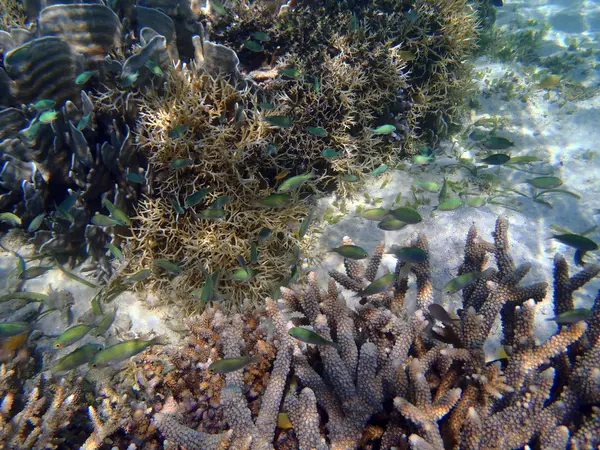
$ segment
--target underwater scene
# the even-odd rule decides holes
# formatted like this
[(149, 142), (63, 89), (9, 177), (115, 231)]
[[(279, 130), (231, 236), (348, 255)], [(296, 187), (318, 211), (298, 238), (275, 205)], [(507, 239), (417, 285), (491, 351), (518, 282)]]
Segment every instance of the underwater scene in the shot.
[(577, 450), (600, 448), (600, 159), (600, 0), (0, 0), (0, 449), (173, 450), (250, 449)]

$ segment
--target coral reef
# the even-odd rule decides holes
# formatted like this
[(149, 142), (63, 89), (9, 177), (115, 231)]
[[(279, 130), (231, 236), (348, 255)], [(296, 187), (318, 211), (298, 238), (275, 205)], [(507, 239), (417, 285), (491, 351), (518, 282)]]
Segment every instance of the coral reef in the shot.
[[(278, 305), (267, 299), (265, 312), (227, 316), (210, 307), (199, 318), (188, 321), (191, 333), (184, 348), (156, 349), (141, 355), (135, 363), (140, 393), (161, 400), (172, 394), (168, 401), (158, 400), (154, 422), (165, 438), (186, 448), (317, 448), (520, 448), (539, 444), (543, 448), (590, 448), (600, 443), (597, 426), (598, 370), (600, 295), (587, 320), (561, 326), (555, 335), (543, 343), (536, 343), (533, 334), (536, 303), (546, 297), (546, 283), (523, 286), (519, 284), (532, 265), (516, 266), (509, 251), (508, 222), (499, 217), (492, 244), (481, 239), (474, 226), (469, 233), (459, 274), (481, 269), (488, 264), (488, 255), (493, 255), (496, 267), (486, 277), (463, 289), (463, 308), (458, 310), (459, 320), (429, 313), (433, 298), (428, 259), (403, 271), (404, 263), (397, 262), (396, 278), (387, 291), (362, 298), (352, 310), (335, 283), (357, 293), (377, 278), (384, 249), (380, 244), (367, 264), (345, 259), (346, 274), (333, 272), (326, 291), (320, 289), (312, 273), (304, 286), (283, 289)], [(591, 265), (571, 277), (563, 257), (557, 255), (554, 282), (554, 297), (556, 313), (572, 308), (572, 294), (600, 271), (599, 266)], [(501, 318), (507, 359), (486, 362), (483, 346), (497, 317)], [(207, 367), (219, 358), (238, 357), (246, 353), (259, 359), (243, 370), (217, 375)], [(292, 324), (308, 327), (336, 345), (307, 345), (291, 338), (286, 331)], [(409, 314), (404, 305), (409, 286), (408, 277), (416, 277), (417, 312)], [(427, 251), (427, 239), (421, 235), (411, 244)], [(289, 416), (292, 429), (277, 421), (278, 413)]]

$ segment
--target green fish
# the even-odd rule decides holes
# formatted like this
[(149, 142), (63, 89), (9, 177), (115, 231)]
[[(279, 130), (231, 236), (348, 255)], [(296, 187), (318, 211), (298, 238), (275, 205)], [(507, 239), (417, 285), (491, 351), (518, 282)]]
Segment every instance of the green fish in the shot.
[(287, 128), (292, 126), (293, 125), (293, 121), (290, 117), (284, 116), (268, 116), (264, 119), (272, 125), (282, 128)]
[(480, 130), (475, 130), (469, 134), (469, 139), (470, 139), (475, 142), (479, 142), (487, 138), (488, 137), (488, 133), (484, 131)]
[(155, 264), (163, 269), (167, 272), (171, 274), (178, 275), (181, 273), (182, 269), (176, 264), (168, 260), (164, 259), (156, 259), (154, 262)]
[(452, 319), (448, 313), (441, 305), (437, 304), (431, 304), (428, 308), (430, 313), (433, 318), (445, 324), (451, 324), (459, 319)]
[(265, 151), (266, 156), (273, 156), (277, 154), (278, 150), (277, 146), (271, 143), (271, 144), (268, 145), (266, 152)]
[(102, 202), (104, 206), (108, 209), (111, 217), (116, 220), (122, 225), (127, 226), (131, 226), (131, 221), (127, 214), (122, 210), (114, 205), (111, 201), (106, 198), (104, 198)]
[(321, 151), (321, 155), (325, 158), (331, 159), (334, 158), (338, 157), (340, 155), (340, 151), (336, 151), (335, 149), (330, 148), (326, 148)]
[(395, 126), (390, 124), (386, 124), (374, 129), (371, 129), (372, 133), (382, 135), (390, 134), (395, 132), (396, 131), (396, 127)]
[(194, 161), (187, 159), (178, 159), (174, 160), (170, 163), (170, 167), (173, 169), (179, 169), (192, 166), (194, 165)]
[(163, 345), (162, 338), (157, 336), (156, 338), (149, 340), (135, 339), (129, 340), (110, 346), (94, 355), (89, 362), (90, 366), (95, 368), (102, 367), (121, 362), (143, 351), (149, 347), (155, 345)]
[(120, 261), (123, 261), (123, 255), (121, 249), (115, 245), (111, 243), (107, 243), (109, 244), (106, 244), (106, 247), (114, 257)]
[(394, 218), (388, 218), (378, 223), (378, 228), (379, 228), (385, 231), (395, 231), (400, 230), (407, 226), (407, 223), (401, 221)]
[(133, 85), (137, 80), (139, 76), (139, 74), (138, 73), (134, 73), (120, 78), (119, 83), (121, 87), (129, 87)]
[(25, 135), (25, 137), (29, 139), (33, 139), (38, 133), (42, 124), (39, 121), (35, 120), (30, 123), (29, 127), (26, 128), (20, 131)]
[(512, 157), (510, 161), (510, 164), (524, 164), (536, 162), (541, 161), (541, 159), (536, 156), (532, 155), (524, 155), (522, 156)]
[(45, 301), (50, 297), (46, 294), (26, 291), (22, 291), (18, 292), (14, 292), (0, 298), (0, 301), (4, 301), (10, 299), (24, 299), (32, 301)]
[(586, 251), (593, 251), (598, 249), (598, 246), (595, 242), (588, 238), (580, 235), (567, 233), (568, 234), (554, 235), (550, 239), (555, 239), (563, 244), (574, 248), (578, 250)]
[(251, 248), (251, 255), (250, 260), (252, 264), (258, 264), (259, 260), (259, 254), (258, 247), (256, 243), (252, 243)]
[(389, 273), (377, 279), (370, 284), (364, 289), (355, 294), (358, 297), (366, 297), (387, 291), (390, 287), (393, 282), (395, 277), (395, 273)]
[(183, 214), (186, 212), (185, 211), (182, 206), (181, 206), (178, 198), (172, 197), (170, 200), (170, 202), (173, 208), (176, 212), (178, 214)]
[(314, 208), (313, 208), (302, 222), (299, 229), (299, 239), (301, 239), (305, 236), (307, 232), (313, 217), (314, 212)]
[(60, 204), (58, 208), (68, 212), (74, 207), (79, 197), (78, 193), (73, 192), (63, 200)]
[(270, 41), (271, 38), (269, 34), (264, 32), (258, 31), (257, 32), (253, 32), (252, 35), (255, 40), (262, 42), (266, 42)]
[(308, 127), (307, 129), (309, 133), (309, 134), (320, 137), (326, 137), (329, 135), (328, 132), (324, 129), (320, 127)]
[(382, 174), (388, 170), (389, 166), (385, 164), (382, 164), (368, 174), (373, 175), (378, 175)]
[(6, 322), (4, 323), (0, 323), (0, 338), (5, 338), (22, 334), (27, 331), (31, 329), (31, 324), (24, 322)]
[(263, 206), (277, 208), (282, 207), (292, 202), (293, 198), (289, 194), (278, 193), (272, 194), (265, 197), (258, 202)]
[(481, 278), (486, 278), (490, 276), (493, 272), (494, 268), (489, 268), (481, 272), (472, 272), (461, 275), (456, 277), (451, 280), (444, 286), (443, 290), (448, 294), (453, 294), (463, 289), (471, 284), (477, 280)]
[(170, 129), (168, 133), (168, 137), (173, 138), (179, 138), (183, 137), (188, 130), (189, 126), (185, 124), (179, 124)]
[(77, 125), (77, 129), (81, 131), (85, 129), (88, 125), (93, 115), (93, 113), (91, 112), (82, 117), (82, 119), (78, 121)]
[(267, 110), (271, 110), (275, 108), (275, 105), (272, 103), (267, 102), (263, 102), (258, 104), (258, 107), (261, 109)]
[(447, 186), (447, 181), (445, 177), (443, 183), (442, 188), (439, 193), (438, 197), (438, 201), (440, 204), (447, 200), (448, 199)]
[(497, 153), (499, 154), (494, 154), (489, 156), (479, 162), (489, 165), (502, 165), (508, 162), (511, 158), (510, 156), (502, 153)]
[(53, 269), (53, 267), (49, 266), (37, 266), (35, 267), (29, 268), (25, 270), (20, 274), (19, 278), (23, 280), (30, 280), (40, 276), (47, 272), (49, 270)]
[(340, 177), (342, 182), (349, 182), (351, 183), (359, 181), (359, 177), (357, 175), (353, 174), (344, 174)]
[(486, 202), (486, 198), (484, 197), (474, 197), (467, 199), (465, 202), (465, 204), (471, 207), (475, 207), (475, 208), (483, 206)]
[(144, 64), (153, 74), (160, 76), (164, 76), (166, 74), (165, 73), (161, 67), (155, 62), (151, 60), (146, 60)]
[(57, 360), (56, 364), (51, 369), (51, 371), (57, 373), (69, 371), (89, 362), (92, 357), (104, 348), (101, 344), (88, 343), (82, 346), (63, 357)]
[(0, 222), (6, 222), (14, 226), (19, 225), (23, 224), (22, 223), (21, 219), (16, 215), (12, 213), (8, 212), (3, 212), (5, 213), (0, 213)]
[(272, 234), (272, 230), (266, 227), (261, 229), (258, 235), (258, 243), (261, 244)]
[(439, 184), (431, 181), (422, 181), (418, 180), (414, 183), (426, 191), (434, 193), (439, 192), (441, 188)]
[(307, 173), (309, 174), (300, 175), (292, 177), (284, 181), (277, 189), (277, 193), (286, 193), (299, 188), (306, 182), (313, 178), (313, 173)]
[(219, 15), (228, 15), (228, 11), (227, 10), (223, 5), (223, 4), (216, 0), (210, 0), (209, 2), (212, 10), (216, 12)]
[(435, 209), (442, 211), (447, 211), (454, 210), (461, 206), (463, 203), (461, 199), (459, 198), (448, 198), (443, 202), (438, 205), (437, 205)]
[(200, 212), (198, 215), (200, 218), (205, 219), (212, 220), (221, 219), (225, 217), (227, 213), (227, 211), (223, 209), (219, 208), (210, 208), (212, 209), (207, 209)]
[(236, 358), (225, 358), (217, 360), (210, 364), (209, 369), (216, 373), (228, 373), (243, 369), (250, 364), (254, 364), (260, 362), (260, 358), (256, 356), (254, 357), (246, 356)]
[(354, 245), (343, 245), (336, 248), (332, 248), (329, 252), (334, 252), (345, 258), (356, 260), (364, 259), (368, 257), (368, 252), (364, 249), (358, 246)]
[(146, 279), (151, 275), (152, 271), (149, 269), (142, 269), (127, 277), (125, 281), (127, 283), (133, 284), (139, 281), (142, 281)]
[(231, 197), (229, 196), (221, 196), (217, 198), (216, 198), (214, 202), (210, 205), (210, 208), (212, 208), (216, 209), (221, 208), (231, 202)]
[(36, 102), (31, 105), (32, 107), (38, 111), (44, 111), (50, 109), (54, 107), (56, 103), (54, 100), (50, 99), (44, 99)]
[(104, 334), (110, 327), (113, 323), (116, 317), (117, 310), (116, 308), (111, 312), (105, 314), (94, 331), (94, 336), (98, 337)]
[(120, 221), (117, 220), (111, 217), (100, 214), (96, 214), (91, 218), (91, 223), (97, 226), (102, 227), (109, 227), (117, 225), (120, 225)]
[(380, 221), (387, 217), (389, 212), (387, 209), (380, 207), (376, 208), (372, 208), (365, 210), (361, 212), (360, 216), (365, 219), (375, 221)]
[(587, 320), (591, 315), (591, 310), (584, 308), (577, 308), (565, 312), (558, 315), (552, 318), (547, 318), (546, 321), (554, 321), (558, 324), (562, 325), (567, 324), (572, 324), (576, 323), (580, 321)]
[(494, 150), (504, 150), (513, 146), (515, 146), (513, 142), (506, 138), (501, 136), (489, 136), (484, 142), (483, 140), (483, 145), (488, 148)]
[(146, 180), (144, 176), (136, 172), (128, 172), (126, 178), (130, 181), (137, 184), (145, 184)]
[(415, 224), (421, 222), (422, 218), (419, 213), (415, 210), (411, 208), (407, 207), (400, 207), (393, 210), (390, 210), (390, 214), (396, 219), (409, 224)]
[(317, 333), (311, 330), (301, 327), (293, 327), (288, 330), (288, 334), (294, 338), (300, 341), (308, 344), (317, 345), (328, 345), (333, 347), (338, 348), (338, 344), (324, 338)]
[(90, 70), (92, 71), (87, 71), (83, 72), (76, 77), (75, 82), (78, 85), (82, 85), (88, 82), (94, 75), (98, 74), (98, 70)]
[(39, 117), (39, 122), (43, 124), (48, 124), (55, 120), (58, 114), (56, 110), (50, 110), (43, 112)]
[(546, 176), (548, 177), (538, 177), (531, 179), (526, 180), (527, 183), (536, 188), (541, 189), (553, 189), (558, 187), (564, 184), (562, 180), (556, 177)]
[(189, 208), (190, 207), (194, 206), (201, 202), (201, 200), (213, 189), (211, 188), (204, 188), (199, 190), (187, 197), (184, 203), (185, 207)]
[(103, 312), (102, 308), (100, 304), (100, 300), (98, 295), (94, 296), (90, 302), (92, 313), (96, 316), (102, 316)]
[(63, 348), (72, 344), (83, 338), (87, 334), (94, 328), (94, 326), (81, 324), (70, 328), (65, 331), (54, 340), (54, 348)]
[(253, 52), (260, 52), (264, 50), (263, 46), (258, 42), (250, 40), (247, 40), (243, 42), (243, 46), (249, 50)]
[(321, 87), (320, 80), (317, 76), (314, 76), (314, 88), (315, 92), (319, 93), (321, 91)]
[(57, 208), (57, 212), (65, 219), (69, 221), (69, 222), (73, 224), (75, 221), (75, 220), (72, 214), (68, 211), (59, 206)]
[(413, 155), (411, 159), (413, 163), (413, 164), (422, 165), (427, 164), (433, 160), (433, 156), (419, 155)]
[(427, 255), (425, 251), (420, 248), (416, 247), (403, 247), (393, 246), (387, 254), (393, 254), (398, 260), (409, 263), (422, 263), (427, 259)]
[(288, 68), (283, 68), (279, 70), (279, 74), (282, 75), (292, 78), (297, 78), (301, 74), (299, 70), (295, 68), (291, 67), (286, 67)]

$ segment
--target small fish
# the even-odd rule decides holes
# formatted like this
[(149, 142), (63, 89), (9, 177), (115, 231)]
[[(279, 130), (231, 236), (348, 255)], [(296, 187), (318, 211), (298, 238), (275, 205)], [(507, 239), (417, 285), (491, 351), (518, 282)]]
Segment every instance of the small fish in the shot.
[(105, 348), (100, 344), (89, 343), (82, 346), (63, 357), (57, 360), (56, 364), (50, 369), (53, 372), (57, 373), (69, 371), (89, 362), (92, 357)]
[(90, 70), (92, 71), (87, 71), (83, 72), (76, 77), (75, 82), (78, 85), (82, 85), (88, 82), (93, 76), (98, 74), (98, 70)]
[(360, 215), (364, 219), (376, 221), (381, 221), (388, 216), (389, 211), (387, 209), (379, 207), (380, 208), (371, 208), (363, 211)]
[(470, 139), (475, 142), (479, 142), (482, 141), (488, 137), (488, 132), (481, 130), (473, 130), (469, 135), (469, 139)]
[(53, 344), (55, 348), (63, 348), (72, 344), (83, 338), (87, 334), (94, 328), (94, 326), (81, 324), (70, 328), (65, 331), (55, 339)]
[(274, 178), (276, 181), (280, 181), (288, 176), (291, 173), (287, 170), (282, 170), (282, 171), (276, 174)]
[(49, 270), (53, 269), (53, 267), (49, 266), (38, 266), (30, 268), (29, 268), (25, 270), (20, 274), (19, 278), (23, 280), (30, 280), (38, 277), (42, 275), (48, 271)]
[(211, 10), (215, 12), (219, 15), (227, 15), (228, 13), (227, 9), (223, 6), (223, 4), (216, 0), (211, 0), (209, 1), (211, 8)]
[(378, 127), (374, 129), (371, 129), (371, 132), (375, 134), (384, 135), (393, 133), (397, 130), (395, 126), (390, 124), (386, 124)]
[(398, 56), (402, 59), (409, 62), (412, 61), (416, 60), (416, 56), (412, 51), (408, 50), (403, 50), (398, 52)]
[(285, 430), (292, 429), (293, 425), (289, 417), (288, 413), (284, 412), (280, 412), (279, 414), (278, 412), (277, 423), (277, 428)]
[(179, 138), (183, 137), (188, 130), (189, 129), (189, 125), (183, 124), (179, 124), (170, 129), (168, 133), (168, 137), (173, 138)]
[(223, 209), (219, 208), (212, 208), (201, 211), (198, 215), (199, 217), (203, 219), (215, 220), (224, 218), (227, 214), (227, 211)]
[(59, 270), (68, 277), (89, 287), (94, 288), (96, 288), (99, 287), (92, 283), (87, 280), (76, 275), (66, 270), (55, 258), (55, 263)]
[(23, 299), (33, 301), (45, 301), (50, 297), (46, 294), (26, 291), (22, 291), (18, 292), (14, 292), (0, 298), (0, 301), (4, 301), (10, 299)]
[(155, 62), (149, 59), (145, 61), (144, 66), (145, 66), (154, 74), (159, 76), (163, 76), (166, 74), (165, 73), (161, 67)]
[(335, 149), (330, 148), (326, 148), (321, 151), (321, 155), (325, 158), (331, 159), (334, 158), (338, 157), (340, 155), (340, 151), (336, 151)]
[(117, 310), (116, 308), (111, 312), (105, 314), (94, 331), (94, 336), (98, 337), (104, 334), (110, 327), (113, 323), (116, 317)]
[(26, 322), (6, 322), (4, 323), (0, 323), (0, 338), (5, 338), (22, 334), (27, 331), (31, 329), (31, 324)]
[(312, 220), (315, 209), (313, 208), (312, 208), (302, 222), (299, 229), (299, 239), (302, 239), (306, 234)]
[(387, 171), (389, 167), (389, 166), (385, 164), (382, 164), (370, 172), (369, 171), (369, 175), (373, 175), (375, 176), (380, 175)]
[(354, 245), (343, 245), (336, 248), (332, 248), (329, 252), (334, 252), (345, 258), (356, 260), (364, 259), (368, 257), (368, 252), (364, 249), (358, 246)]
[(511, 158), (509, 155), (501, 153), (497, 153), (499, 154), (495, 154), (491, 155), (480, 161), (482, 163), (490, 165), (502, 165), (508, 162)]
[(127, 283), (133, 284), (133, 283), (144, 280), (150, 276), (152, 272), (150, 269), (142, 269), (127, 277), (125, 281)]
[(320, 137), (326, 137), (330, 134), (324, 129), (320, 127), (308, 127), (307, 130), (309, 134)]
[(66, 210), (59, 206), (57, 208), (57, 212), (65, 219), (69, 221), (69, 222), (73, 224), (75, 221), (75, 220), (72, 214)]
[(456, 277), (451, 280), (444, 286), (443, 290), (448, 294), (453, 294), (463, 289), (471, 284), (477, 280), (481, 278), (486, 278), (490, 276), (493, 272), (493, 268), (489, 268), (481, 272), (472, 272), (461, 275)]
[(131, 226), (131, 221), (127, 214), (122, 210), (114, 205), (111, 201), (106, 198), (104, 198), (102, 202), (104, 206), (108, 209), (111, 217), (116, 220), (122, 225), (127, 226)]
[(474, 197), (467, 199), (465, 202), (465, 204), (471, 207), (477, 208), (482, 206), (486, 204), (486, 200), (487, 201), (485, 197)]
[(194, 165), (194, 161), (187, 159), (178, 159), (174, 160), (170, 163), (170, 167), (173, 169), (179, 169), (192, 166)]
[(209, 369), (216, 373), (228, 373), (243, 369), (250, 364), (254, 364), (260, 362), (260, 358), (256, 356), (254, 357), (246, 356), (236, 358), (225, 358), (217, 360), (210, 364)]
[(267, 102), (263, 102), (258, 104), (258, 107), (261, 109), (267, 110), (271, 110), (275, 108), (275, 105), (272, 103)]
[(95, 316), (101, 316), (104, 314), (102, 308), (100, 304), (100, 300), (98, 295), (95, 295), (90, 302), (91, 306), (92, 312)]
[(3, 212), (5, 213), (0, 213), (0, 222), (5, 222), (10, 224), (14, 226), (19, 225), (23, 224), (22, 223), (21, 219), (16, 215), (12, 213), (8, 212)]
[(262, 42), (266, 42), (270, 41), (271, 38), (269, 34), (264, 32), (258, 31), (257, 32), (253, 32), (252, 35), (255, 40)]
[(272, 234), (272, 230), (266, 227), (261, 229), (258, 235), (258, 243), (261, 244)]
[(73, 192), (72, 191), (68, 197), (67, 197), (60, 203), (59, 208), (65, 211), (69, 212), (75, 205), (79, 197), (79, 193)]
[(204, 197), (213, 189), (211, 188), (204, 188), (199, 190), (187, 197), (184, 203), (185, 207), (189, 208), (196, 205), (201, 202)]
[(156, 259), (154, 262), (155, 264), (163, 269), (167, 272), (171, 274), (178, 275), (181, 273), (182, 269), (176, 264), (168, 260), (164, 259)]
[(442, 188), (439, 193), (438, 197), (438, 201), (440, 204), (447, 200), (448, 199), (447, 186), (447, 181), (445, 177), (443, 183)]
[(340, 177), (343, 182), (349, 182), (351, 183), (359, 181), (359, 177), (357, 175), (353, 174), (344, 174)]
[(450, 324), (460, 319), (452, 319), (448, 313), (441, 305), (437, 304), (431, 304), (429, 307), (429, 312), (433, 318), (445, 324)]
[(413, 163), (413, 164), (422, 165), (427, 164), (433, 160), (433, 156), (419, 155), (413, 155), (411, 159)]
[(92, 367), (96, 368), (118, 363), (123, 361), (143, 351), (147, 348), (153, 345), (163, 345), (162, 338), (158, 337), (150, 340), (135, 339), (124, 341), (106, 348), (97, 353), (90, 359), (89, 364)]
[(251, 255), (250, 260), (252, 264), (258, 264), (259, 260), (259, 254), (258, 247), (256, 243), (252, 243), (251, 248)]
[(554, 235), (550, 239), (555, 239), (563, 244), (574, 248), (578, 250), (586, 251), (593, 251), (598, 249), (598, 244), (586, 237), (581, 235), (566, 233), (568, 234)]
[(526, 180), (527, 183), (536, 188), (541, 189), (553, 189), (558, 187), (562, 185), (563, 181), (559, 178), (550, 176), (544, 177), (538, 177), (531, 179)]
[(54, 107), (56, 103), (54, 100), (50, 99), (44, 99), (36, 102), (31, 105), (32, 107), (38, 111), (44, 111), (50, 109)]
[(30, 123), (29, 127), (26, 128), (20, 131), (25, 135), (26, 138), (31, 139), (35, 138), (37, 135), (39, 131), (42, 124), (39, 121), (35, 120)]
[(128, 172), (126, 178), (130, 181), (137, 184), (145, 184), (146, 180), (144, 176), (136, 172)]
[(271, 144), (268, 145), (266, 152), (266, 156), (273, 156), (277, 154), (278, 150), (277, 146), (271, 143)]
[(584, 308), (577, 308), (565, 312), (560, 314), (555, 317), (547, 318), (546, 321), (554, 321), (558, 324), (562, 325), (567, 324), (572, 324), (576, 323), (580, 321), (587, 320), (591, 315), (591, 310)]
[(532, 155), (524, 155), (522, 156), (512, 157), (510, 161), (510, 165), (517, 164), (526, 164), (535, 162), (542, 161), (541, 159), (536, 156)]
[(134, 73), (120, 78), (119, 83), (121, 87), (129, 87), (133, 85), (137, 80), (139, 76), (139, 74), (138, 73)]
[(434, 192), (439, 192), (440, 188), (441, 188), (439, 184), (431, 181), (425, 181), (417, 180), (415, 183), (416, 185), (429, 192), (436, 193)]
[(253, 52), (260, 52), (264, 49), (262, 45), (258, 42), (251, 40), (247, 40), (243, 42), (243, 46), (249, 50)]
[(311, 173), (307, 173), (309, 174), (300, 175), (292, 177), (284, 181), (277, 189), (277, 193), (286, 193), (299, 188), (306, 182), (312, 179), (314, 175)]
[(393, 246), (387, 254), (393, 254), (398, 260), (409, 263), (422, 263), (427, 259), (427, 255), (425, 251), (420, 248), (416, 247), (403, 247)]
[(394, 218), (389, 218), (382, 221), (378, 224), (378, 228), (379, 228), (385, 231), (395, 231), (400, 230), (407, 226), (407, 223), (401, 221)]
[(544, 78), (538, 83), (537, 83), (536, 87), (544, 89), (553, 89), (559, 82), (562, 78), (559, 75), (551, 74)]
[(102, 227), (109, 227), (117, 225), (120, 225), (120, 221), (117, 220), (111, 217), (100, 214), (96, 214), (91, 218), (91, 223), (97, 226)]
[(184, 214), (185, 212), (184, 208), (181, 205), (178, 198), (174, 197), (173, 196), (170, 200), (170, 202), (173, 208), (177, 214)]
[(438, 332), (432, 328), (429, 332), (433, 338), (447, 344), (450, 344), (458, 348), (460, 348), (462, 344), (462, 340), (460, 338), (456, 333), (452, 327), (446, 327), (442, 328), (438, 328)]
[(460, 207), (463, 203), (461, 199), (459, 198), (448, 198), (443, 202), (437, 205), (435, 209), (442, 211), (447, 211), (454, 210)]
[(232, 272), (231, 278), (233, 281), (244, 282), (248, 281), (252, 278), (253, 274), (253, 270), (249, 268), (238, 268)]
[(89, 124), (93, 115), (92, 111), (84, 116), (78, 121), (77, 125), (77, 129), (81, 131), (85, 129)]
[(272, 125), (282, 128), (287, 128), (292, 126), (293, 125), (293, 121), (290, 117), (284, 116), (268, 116), (264, 119)]
[(39, 122), (43, 124), (48, 124), (55, 120), (58, 114), (57, 111), (53, 110), (49, 110), (42, 113), (39, 117)]
[(489, 136), (484, 142), (483, 140), (483, 145), (488, 148), (494, 150), (504, 150), (515, 145), (508, 138), (500, 136)]
[(320, 80), (317, 76), (314, 76), (314, 88), (315, 92), (319, 93), (321, 91), (321, 87)]
[(301, 74), (299, 70), (293, 67), (286, 67), (288, 68), (283, 68), (279, 70), (279, 74), (282, 75), (292, 78), (297, 78)]
[(358, 297), (366, 297), (387, 291), (391, 285), (394, 281), (395, 275), (394, 273), (389, 273), (377, 279), (370, 284), (364, 289), (355, 294)]
[(221, 196), (217, 198), (216, 198), (214, 202), (210, 205), (210, 208), (212, 208), (216, 209), (221, 208), (231, 202), (231, 197), (229, 196)]
[(311, 330), (301, 327), (293, 327), (288, 330), (288, 334), (294, 338), (300, 341), (308, 344), (317, 345), (328, 345), (333, 346), (337, 348), (338, 346), (337, 344), (331, 341), (324, 338), (317, 333)]
[(393, 210), (390, 210), (390, 214), (396, 219), (409, 224), (415, 224), (421, 222), (422, 218), (419, 213), (415, 210), (411, 208), (407, 207), (400, 207)]
[(294, 200), (289, 194), (277, 193), (275, 194), (271, 194), (259, 200), (259, 203), (264, 206), (277, 208), (282, 207), (288, 204)]

